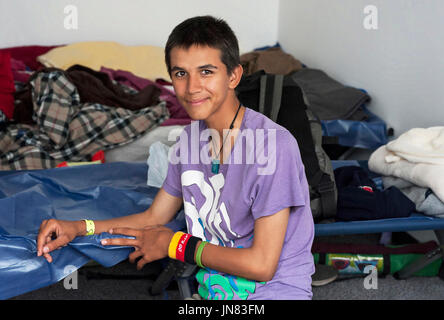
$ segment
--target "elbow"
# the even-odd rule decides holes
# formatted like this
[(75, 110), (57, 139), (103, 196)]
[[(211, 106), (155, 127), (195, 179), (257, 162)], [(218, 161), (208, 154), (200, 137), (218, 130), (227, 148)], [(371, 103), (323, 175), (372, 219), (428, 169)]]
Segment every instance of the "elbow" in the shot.
[(257, 274), (257, 279), (255, 279), (256, 281), (261, 282), (267, 282), (272, 280), (274, 276), (275, 271), (269, 271), (267, 270)]
[(275, 274), (277, 267), (277, 265), (273, 264), (274, 265), (262, 263), (257, 263), (255, 267), (255, 279), (252, 279), (261, 282), (267, 282), (272, 280)]
[(270, 270), (266, 270), (261, 276), (259, 281), (262, 282), (267, 282), (272, 280), (274, 276), (276, 270), (274, 269)]
[(272, 277), (270, 277), (267, 275), (262, 275), (264, 276), (260, 276), (256, 279), (254, 279), (255, 281), (260, 282), (266, 282), (271, 281)]

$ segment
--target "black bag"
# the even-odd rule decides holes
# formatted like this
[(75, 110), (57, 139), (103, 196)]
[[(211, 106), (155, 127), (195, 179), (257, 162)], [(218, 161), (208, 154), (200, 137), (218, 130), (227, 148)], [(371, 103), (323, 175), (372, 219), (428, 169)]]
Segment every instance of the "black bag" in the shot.
[(322, 147), (322, 131), (321, 122), (307, 106), (304, 101), (303, 93), (299, 86), (292, 80), (291, 75), (277, 75), (267, 74), (262, 70), (242, 78), (236, 90), (239, 100), (246, 106), (265, 115), (275, 122), (289, 130), (297, 140), (305, 170), (310, 191), (311, 206), (313, 217), (317, 220), (333, 218), (336, 214), (337, 198), (337, 191), (330, 159)]

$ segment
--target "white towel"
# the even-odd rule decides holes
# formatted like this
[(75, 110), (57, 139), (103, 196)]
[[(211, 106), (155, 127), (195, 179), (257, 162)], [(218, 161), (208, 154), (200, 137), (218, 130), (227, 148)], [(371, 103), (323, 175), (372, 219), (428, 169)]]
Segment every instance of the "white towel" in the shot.
[(371, 154), (368, 164), (370, 170), (384, 176), (393, 176), (401, 178), (419, 186), (430, 188), (440, 200), (444, 202), (444, 166), (440, 165), (421, 162), (417, 163), (408, 161), (401, 158), (399, 160), (387, 163), (386, 158), (391, 159), (395, 159), (396, 155), (392, 152), (388, 150), (388, 146), (386, 145), (379, 148)]
[(418, 163), (424, 163), (444, 165), (444, 127), (432, 127), (428, 128), (415, 128), (408, 131), (400, 136), (395, 140), (388, 143), (386, 149), (394, 154), (387, 155), (386, 162), (393, 162), (400, 161), (402, 158), (411, 162)]

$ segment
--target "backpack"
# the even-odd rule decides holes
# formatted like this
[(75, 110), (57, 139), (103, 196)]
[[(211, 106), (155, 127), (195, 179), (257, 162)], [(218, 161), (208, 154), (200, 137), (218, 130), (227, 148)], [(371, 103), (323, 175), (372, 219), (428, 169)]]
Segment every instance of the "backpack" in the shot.
[(314, 219), (317, 221), (332, 218), (336, 215), (337, 205), (337, 190), (334, 178), (334, 174), (330, 159), (322, 147), (323, 140), (321, 123), (312, 110), (308, 108), (304, 100), (303, 92), (290, 75), (283, 75), (267, 74), (262, 70), (250, 75), (243, 76), (236, 90), (238, 99), (246, 106), (265, 115), (273, 121), (289, 130), (297, 140), (302, 158), (309, 187), (310, 199), (310, 205)]

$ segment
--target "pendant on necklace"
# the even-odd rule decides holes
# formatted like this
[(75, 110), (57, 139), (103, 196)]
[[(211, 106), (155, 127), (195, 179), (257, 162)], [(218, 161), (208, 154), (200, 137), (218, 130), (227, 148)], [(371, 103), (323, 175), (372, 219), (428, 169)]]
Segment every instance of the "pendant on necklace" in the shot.
[(219, 172), (220, 161), (217, 159), (213, 159), (212, 162), (212, 170), (211, 168), (212, 173), (216, 174), (220, 173)]

